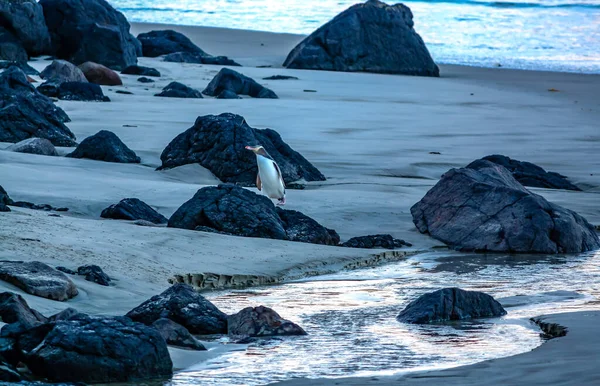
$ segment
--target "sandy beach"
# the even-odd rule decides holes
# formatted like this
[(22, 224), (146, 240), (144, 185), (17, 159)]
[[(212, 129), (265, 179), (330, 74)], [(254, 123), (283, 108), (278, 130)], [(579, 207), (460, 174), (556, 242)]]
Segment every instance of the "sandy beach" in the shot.
[[(372, 258), (384, 250), (361, 250), (255, 238), (245, 238), (168, 228), (139, 226), (127, 221), (103, 220), (100, 211), (126, 197), (138, 197), (168, 217), (201, 187), (220, 183), (209, 171), (195, 164), (159, 172), (161, 151), (177, 135), (192, 126), (197, 116), (230, 112), (242, 115), (252, 127), (275, 129), (289, 145), (302, 154), (327, 177), (327, 182), (310, 182), (304, 190), (289, 190), (287, 208), (298, 210), (339, 233), (343, 241), (359, 235), (386, 233), (414, 244), (406, 253), (429, 251), (441, 243), (416, 231), (409, 208), (424, 196), (444, 172), (490, 154), (501, 154), (536, 164), (566, 176), (584, 190), (580, 192), (531, 188), (534, 192), (585, 217), (591, 224), (600, 225), (600, 153), (600, 98), (600, 75), (588, 75), (447, 66), (440, 66), (441, 78), (291, 70), (280, 68), (285, 56), (304, 36), (297, 35), (197, 27), (133, 24), (131, 33), (170, 28), (184, 33), (209, 54), (228, 56), (244, 66), (236, 69), (275, 91), (280, 99), (179, 99), (154, 97), (165, 85), (175, 80), (202, 91), (222, 66), (168, 63), (158, 58), (139, 58), (139, 64), (160, 70), (162, 77), (150, 85), (139, 83), (134, 75), (122, 75), (124, 86), (102, 87), (111, 103), (57, 101), (73, 121), (67, 124), (79, 141), (101, 130), (110, 130), (141, 157), (141, 164), (131, 165), (0, 151), (0, 182), (13, 199), (70, 208), (62, 217), (51, 217), (45, 212), (18, 208), (0, 215), (0, 259), (37, 260), (56, 266), (75, 267), (84, 264), (100, 264), (117, 285), (105, 288), (76, 278), (81, 295), (63, 303), (23, 294), (32, 307), (47, 315), (71, 307), (94, 314), (121, 314), (168, 287), (172, 276), (205, 272), (294, 278), (342, 269), (401, 257)], [(586, 312), (548, 316), (547, 320), (570, 328), (567, 337), (552, 340), (530, 353), (456, 369), (399, 378), (292, 381), (288, 384), (476, 384), (540, 384), (539, 372), (544, 371), (544, 385), (591, 384), (600, 376), (592, 359), (598, 343), (592, 330), (599, 318), (598, 313)], [(261, 80), (276, 74), (295, 76), (298, 80)], [(40, 71), (51, 62), (38, 59), (29, 64)], [(1, 289), (23, 293), (15, 287), (0, 281)], [(117, 94), (117, 90), (131, 91), (132, 95)], [(62, 156), (72, 150), (57, 148)], [(10, 146), (0, 142), (0, 150)]]

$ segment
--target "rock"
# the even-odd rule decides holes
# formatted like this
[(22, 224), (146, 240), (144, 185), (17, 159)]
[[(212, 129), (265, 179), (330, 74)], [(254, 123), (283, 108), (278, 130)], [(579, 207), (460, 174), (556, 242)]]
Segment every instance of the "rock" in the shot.
[(177, 82), (171, 82), (164, 88), (161, 93), (155, 94), (155, 96), (163, 97), (182, 98), (203, 98), (200, 92), (181, 83)]
[(355, 248), (364, 248), (368, 249), (373, 248), (378, 248), (393, 249), (398, 248), (404, 246), (412, 246), (412, 244), (408, 243), (403, 240), (398, 239), (394, 239), (391, 235), (387, 234), (380, 234), (376, 235), (372, 235), (355, 237), (350, 239), (341, 245), (344, 247)]
[(233, 66), (241, 66), (241, 65), (225, 56), (213, 56), (205, 54), (200, 53), (184, 52), (175, 52), (163, 56), (163, 60), (166, 62), (200, 64), (216, 65)]
[(86, 316), (85, 314), (81, 313), (75, 309), (69, 307), (69, 308), (63, 310), (47, 319), (50, 321), (54, 321), (68, 320), (80, 318)]
[(75, 146), (75, 135), (63, 124), (71, 120), (62, 109), (55, 106), (49, 98), (41, 94), (27, 80), (26, 74), (19, 67), (13, 66), (0, 73), (0, 142), (11, 142), (16, 143), (28, 138), (35, 137), (48, 139), (56, 146)]
[(35, 310), (31, 309), (23, 297), (17, 294), (10, 292), (0, 293), (0, 317), (1, 321), (8, 324), (19, 323), (26, 328), (30, 328), (46, 322), (48, 320), (44, 316)]
[(219, 95), (218, 93), (217, 99), (243, 99), (239, 96), (234, 92), (230, 90), (223, 90)]
[(227, 329), (227, 316), (211, 303), (202, 296), (193, 290), (193, 288), (185, 284), (175, 284), (159, 295), (154, 296), (125, 315), (135, 321), (143, 323), (147, 325), (151, 325), (158, 320), (164, 318), (169, 319), (181, 325), (193, 334), (215, 334), (226, 333)]
[(285, 210), (278, 207), (277, 206), (276, 211), (281, 220), (289, 240), (293, 241), (327, 245), (338, 245), (340, 242), (340, 237), (334, 230), (323, 227), (313, 219), (300, 212), (293, 210)]
[(245, 308), (236, 314), (228, 317), (228, 335), (236, 336), (259, 337), (293, 335), (306, 335), (306, 333), (301, 327), (294, 323), (284, 319), (275, 311), (267, 307), (261, 306), (257, 307), (249, 307)]
[(242, 116), (229, 113), (224, 113), (217, 116), (210, 115), (198, 117), (193, 127), (173, 139), (161, 154), (162, 166), (158, 169), (166, 169), (189, 164), (197, 163), (211, 171), (218, 178), (224, 182), (230, 182), (248, 186), (255, 186), (258, 169), (256, 165), (256, 158), (253, 153), (245, 149), (246, 145), (261, 144), (278, 164), (286, 184), (302, 179), (306, 181), (322, 181), (326, 178), (307, 160), (283, 141), (276, 131), (269, 129), (255, 129), (249, 126)]
[(139, 34), (137, 38), (141, 43), (143, 56), (148, 57), (155, 57), (176, 52), (199, 53), (197, 54), (208, 55), (192, 42), (183, 34), (170, 30), (156, 30), (145, 33)]
[(137, 58), (141, 53), (141, 46), (139, 42), (129, 31), (130, 26), (123, 14), (117, 11), (105, 0), (40, 0), (50, 35), (55, 56), (78, 65), (90, 61), (118, 70), (137, 63)]
[(339, 244), (339, 237), (335, 231), (325, 228), (312, 219), (297, 211), (277, 210), (271, 201), (266, 197), (232, 184), (224, 184), (216, 187), (206, 187), (199, 190), (194, 197), (182, 205), (169, 219), (168, 227), (205, 231), (208, 227), (227, 234), (248, 237), (255, 237), (297, 241), (321, 244), (334, 245)]
[(136, 65), (131, 65), (133, 66), (129, 66), (121, 71), (122, 74), (135, 75), (149, 76), (154, 77), (160, 77), (161, 75), (159, 71), (153, 68)]
[(85, 276), (85, 280), (99, 284), (105, 286), (109, 286), (111, 281), (110, 277), (104, 273), (100, 267), (96, 265), (86, 265), (80, 266), (77, 270), (78, 275)]
[(65, 82), (58, 84), (50, 82), (46, 82), (38, 87), (38, 91), (47, 96), (51, 97), (55, 97), (62, 100), (77, 101), (86, 101), (109, 102), (111, 99), (104, 95), (100, 86), (96, 84), (91, 83), (85, 82)]
[(298, 80), (299, 78), (292, 76), (278, 75), (275, 75), (271, 76), (263, 78), (263, 80)]
[(40, 138), (29, 138), (9, 146), (5, 150), (15, 152), (33, 154), (49, 156), (59, 156), (54, 146), (48, 139)]
[(467, 291), (457, 288), (446, 288), (440, 290), (425, 294), (408, 304), (406, 308), (397, 316), (397, 320), (404, 323), (421, 324), (448, 321), (462, 320), (486, 317), (496, 317), (506, 315), (504, 308), (491, 296), (481, 292), (473, 291)]
[(22, 376), (18, 373), (14, 367), (9, 364), (0, 361), (0, 382), (18, 383), (23, 380)]
[(30, 202), (22, 201), (17, 201), (10, 204), (13, 206), (30, 209), (34, 210), (53, 211), (62, 211), (60, 212), (68, 211), (68, 208), (56, 208), (48, 204), (35, 204)]
[(75, 275), (78, 273), (75, 271), (62, 266), (57, 266), (56, 269), (62, 272), (73, 275)]
[(155, 224), (162, 224), (167, 223), (168, 219), (142, 201), (136, 198), (125, 198), (118, 203), (110, 206), (103, 210), (101, 214), (102, 218), (118, 219), (123, 220), (144, 220), (149, 221)]
[(0, 60), (0, 69), (7, 69), (13, 66), (15, 66), (22, 70), (26, 75), (39, 75), (40, 73), (36, 70), (33, 67), (29, 66), (27, 62), (18, 62), (14, 61)]
[(200, 351), (207, 350), (202, 343), (201, 343), (192, 336), (186, 328), (177, 323), (176, 323), (169, 319), (161, 318), (152, 323), (152, 327), (157, 329), (168, 345), (186, 348)]
[(14, 202), (13, 201), (9, 196), (2, 186), (0, 186), (0, 212), (10, 212), (10, 208), (7, 206), (10, 205)]
[(114, 133), (102, 129), (100, 132), (83, 140), (79, 146), (75, 150), (75, 151), (65, 156), (72, 158), (85, 158), (107, 162), (126, 163), (140, 163), (140, 158), (119, 139)]
[(40, 74), (41, 78), (54, 83), (71, 82), (82, 82), (87, 83), (88, 81), (82, 71), (76, 65), (64, 60), (53, 60), (53, 62), (44, 69)]
[(482, 159), (471, 164), (468, 168), (452, 169), (443, 175), (440, 181), (427, 193), (423, 199), (411, 208), (414, 223), (421, 233), (426, 233), (456, 249), (464, 251), (484, 251), (522, 253), (577, 253), (600, 248), (600, 241), (592, 226), (582, 217), (574, 212), (547, 201), (542, 197), (530, 192), (514, 179), (510, 172), (501, 166)]
[(16, 339), (23, 353), (22, 360), (35, 375), (56, 382), (65, 382), (74, 381), (90, 383), (128, 382), (138, 382), (148, 379), (167, 378), (172, 375), (172, 364), (165, 341), (156, 329), (132, 321), (125, 317), (115, 317), (93, 318), (83, 315), (67, 320), (61, 320), (26, 331)]
[(0, 263), (0, 279), (16, 286), (30, 294), (53, 300), (64, 301), (74, 297), (78, 294), (78, 290), (72, 281), (66, 275), (43, 263), (37, 261), (27, 262), (2, 260)]
[(547, 172), (542, 168), (534, 164), (527, 162), (515, 160), (502, 155), (491, 155), (483, 158), (483, 159), (502, 166), (509, 170), (515, 179), (525, 186), (553, 189), (563, 189), (568, 190), (581, 191), (581, 189), (569, 182), (565, 176), (554, 172)]
[(129, 95), (133, 95), (133, 92), (128, 91), (124, 90), (116, 90), (115, 93), (120, 94)]
[(439, 69), (432, 59), (421, 37), (415, 32), (412, 12), (408, 7), (400, 3), (390, 6), (377, 0), (370, 0), (364, 3), (352, 6), (318, 29), (302, 41), (290, 52), (283, 65), (288, 68), (356, 72), (369, 72), (391, 74), (400, 74), (439, 77)]
[(154, 83), (155, 81), (146, 77), (141, 77), (137, 79), (138, 82), (145, 83)]
[[(0, 60), (3, 60), (17, 62), (27, 62), (28, 58), (28, 55), (25, 49), (14, 35), (10, 32), (1, 27), (0, 28)], [(0, 2), (0, 4), (4, 4), (6, 2)]]
[(36, 0), (22, 0), (14, 1), (4, 0), (0, 2), (0, 26), (8, 31), (14, 33), (19, 42), (26, 51), (29, 56), (38, 56), (47, 53), (51, 49), (49, 32), (45, 22), (43, 10)]
[(88, 61), (78, 66), (85, 76), (88, 81), (100, 85), (115, 86), (119, 86), (123, 84), (118, 73), (100, 64)]
[(237, 94), (246, 95), (257, 98), (263, 98), (278, 99), (277, 95), (271, 90), (259, 84), (252, 79), (228, 68), (222, 68), (205, 89), (202, 93), (211, 96), (218, 96), (223, 90), (228, 90)]

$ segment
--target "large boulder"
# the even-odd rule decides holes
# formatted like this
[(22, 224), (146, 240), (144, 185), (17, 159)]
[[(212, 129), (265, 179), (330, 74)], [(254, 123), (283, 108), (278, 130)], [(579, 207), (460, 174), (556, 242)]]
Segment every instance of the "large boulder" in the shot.
[(78, 67), (83, 73), (87, 80), (92, 83), (100, 85), (113, 86), (119, 86), (123, 84), (121, 79), (118, 73), (107, 67), (101, 64), (88, 61), (79, 65)]
[(187, 329), (179, 324), (169, 319), (164, 318), (156, 320), (151, 326), (157, 329), (168, 345), (192, 349), (200, 351), (206, 349), (203, 344), (193, 337)]
[(189, 164), (197, 163), (211, 171), (218, 178), (224, 182), (230, 182), (248, 186), (255, 186), (258, 169), (256, 162), (256, 156), (251, 152), (245, 149), (245, 146), (258, 144), (262, 145), (278, 164), (286, 184), (299, 180), (312, 181), (322, 181), (326, 178), (307, 160), (283, 141), (278, 133), (270, 129), (257, 129), (250, 127), (242, 116), (229, 113), (224, 113), (217, 116), (211, 115), (198, 117), (193, 127), (173, 139), (161, 154), (162, 166), (158, 169), (166, 169)]
[(49, 82), (44, 83), (37, 88), (38, 91), (43, 94), (50, 97), (55, 97), (62, 100), (77, 101), (86, 101), (109, 102), (110, 98), (104, 95), (102, 89), (99, 85), (87, 82), (87, 80), (84, 82), (63, 82), (59, 83)]
[(134, 36), (129, 33), (130, 26), (123, 14), (117, 11), (105, 0), (40, 0), (48, 28), (50, 32), (54, 53), (58, 58), (65, 59), (77, 65), (89, 61), (95, 62), (117, 70), (137, 63), (137, 57), (141, 52), (141, 45)]
[(28, 138), (35, 137), (48, 139), (56, 146), (76, 146), (75, 136), (63, 123), (71, 121), (66, 113), (55, 105), (49, 98), (41, 94), (28, 82), (27, 77), (21, 69), (15, 66), (11, 66), (0, 75), (0, 142), (11, 142), (16, 143)]
[(26, 328), (30, 328), (46, 322), (47, 318), (35, 310), (30, 308), (24, 298), (20, 295), (9, 292), (0, 293), (0, 320), (4, 323), (10, 324), (15, 323), (19, 323)]
[(290, 52), (283, 65), (288, 68), (358, 72), (366, 72), (428, 76), (439, 77), (439, 69), (432, 59), (423, 41), (414, 29), (413, 15), (408, 7), (400, 3), (390, 6), (377, 0), (370, 0), (362, 4), (357, 4), (344, 11), (303, 40)]
[(121, 71), (122, 74), (133, 75), (138, 75), (156, 77), (160, 77), (161, 75), (159, 71), (154, 68), (141, 66), (137, 65), (131, 65), (133, 66), (129, 66)]
[(486, 317), (496, 317), (505, 315), (506, 312), (498, 301), (491, 296), (481, 292), (473, 291), (467, 291), (457, 288), (447, 288), (425, 294), (408, 304), (404, 310), (397, 316), (397, 320), (404, 323), (421, 324), (436, 322), (452, 321)]
[(21, 44), (17, 38), (10, 32), (1, 27), (0, 28), (0, 60), (22, 63), (26, 62), (28, 59), (28, 55), (25, 49)]
[(156, 57), (167, 54), (179, 52), (195, 53), (208, 56), (206, 53), (193, 43), (184, 35), (172, 30), (155, 30), (145, 33), (141, 33), (137, 37), (141, 44), (143, 56), (148, 57)]
[(63, 60), (55, 60), (40, 73), (40, 77), (45, 80), (56, 83), (69, 82), (88, 82), (84, 74), (78, 67), (71, 63), (67, 61)]
[(502, 166), (480, 159), (466, 168), (452, 169), (443, 175), (441, 179), (411, 210), (413, 221), (420, 232), (426, 233), (456, 249), (464, 251), (481, 251), (531, 253), (577, 253), (600, 248), (600, 241), (594, 229), (583, 217), (572, 211), (549, 202), (542, 197), (528, 191)]
[(158, 320), (164, 318), (169, 319), (181, 325), (193, 334), (214, 334), (225, 333), (227, 329), (227, 315), (222, 312), (215, 306), (194, 290), (191, 286), (184, 284), (175, 284), (160, 294), (153, 297), (132, 310), (125, 315), (135, 321), (143, 323), (147, 325), (151, 325)]
[(159, 97), (182, 98), (187, 98), (196, 99), (203, 98), (201, 93), (199, 91), (185, 85), (181, 83), (174, 81), (165, 86), (161, 92), (154, 95)]
[(112, 132), (106, 130), (102, 130), (92, 136), (85, 138), (80, 144), (72, 153), (66, 155), (66, 157), (75, 158), (84, 158), (108, 162), (123, 163), (140, 163), (140, 158), (130, 149)]
[(267, 197), (232, 184), (225, 184), (215, 187), (206, 187), (201, 189), (188, 201), (181, 206), (169, 219), (168, 227), (205, 231), (212, 229), (221, 233), (247, 237), (258, 237), (330, 245), (338, 245), (339, 237), (335, 231), (325, 228), (309, 217), (296, 211), (277, 209)]
[(42, 138), (29, 138), (9, 146), (5, 150), (15, 152), (32, 154), (50, 156), (57, 156), (58, 154), (55, 147), (49, 140)]
[(483, 158), (483, 159), (502, 166), (509, 170), (515, 179), (525, 186), (553, 189), (559, 189), (581, 191), (581, 189), (568, 181), (566, 177), (558, 173), (553, 172), (549, 172), (538, 166), (529, 162), (515, 160), (502, 155), (491, 155)]
[(175, 52), (163, 56), (163, 60), (166, 62), (181, 63), (202, 64), (232, 66), (241, 66), (240, 64), (225, 56), (214, 56), (208, 55), (204, 53), (188, 52)]
[(37, 261), (27, 262), (2, 260), (0, 263), (0, 279), (18, 287), (30, 294), (53, 300), (64, 301), (74, 297), (79, 293), (74, 283), (63, 273), (43, 263)]
[(203, 92), (203, 94), (216, 97), (222, 92), (226, 90), (241, 95), (246, 95), (257, 98), (263, 98), (278, 99), (277, 95), (271, 90), (261, 85), (252, 79), (229, 68), (222, 68), (216, 76), (210, 82)]
[(102, 218), (118, 219), (123, 220), (143, 220), (151, 222), (155, 224), (162, 224), (167, 223), (168, 219), (144, 202), (136, 198), (125, 198), (118, 203), (110, 206), (103, 210), (101, 214)]
[(50, 42), (50, 36), (45, 22), (43, 10), (40, 4), (35, 0), (0, 0), (0, 27), (12, 32), (27, 52), (29, 56), (37, 56), (43, 54), (48, 53), (51, 47)]
[(284, 319), (276, 312), (272, 309), (264, 306), (248, 307), (235, 314), (228, 317), (228, 334), (233, 336), (256, 337), (280, 336), (299, 335), (306, 335), (306, 332), (298, 325), (288, 320)]
[(156, 329), (133, 321), (125, 317), (114, 317), (94, 318), (81, 314), (68, 319), (50, 322), (26, 331), (16, 337), (16, 344), (20, 349), (23, 361), (34, 375), (53, 381), (97, 383), (122, 382), (136, 382), (160, 378), (169, 378), (172, 374), (172, 363), (165, 341)]

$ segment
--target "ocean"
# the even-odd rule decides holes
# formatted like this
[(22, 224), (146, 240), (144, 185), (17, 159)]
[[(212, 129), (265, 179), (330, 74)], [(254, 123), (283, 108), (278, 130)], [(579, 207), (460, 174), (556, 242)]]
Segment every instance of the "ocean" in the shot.
[[(405, 2), (414, 13), (415, 28), (425, 41), (434, 59), (437, 63), (536, 70), (587, 73), (600, 73), (600, 0), (516, 0), (508, 1), (462, 0), (422, 0)], [(350, 0), (138, 0), (108, 0), (111, 4), (124, 13), (130, 21), (219, 27), (293, 33), (308, 34), (357, 1)]]

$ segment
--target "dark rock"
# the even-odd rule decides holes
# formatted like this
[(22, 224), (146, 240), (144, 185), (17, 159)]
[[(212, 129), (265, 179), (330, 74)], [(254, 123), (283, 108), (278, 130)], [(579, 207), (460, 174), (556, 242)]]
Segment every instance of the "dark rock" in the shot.
[(161, 75), (159, 71), (153, 68), (136, 65), (133, 65), (126, 68), (121, 71), (122, 74), (133, 75), (138, 75), (156, 77), (160, 77)]
[(339, 71), (366, 72), (428, 76), (439, 76), (439, 68), (433, 61), (421, 37), (415, 32), (412, 12), (408, 7), (400, 3), (390, 6), (377, 0), (370, 0), (362, 4), (357, 4), (344, 11), (307, 37), (291, 51), (283, 65), (290, 68)]
[(14, 61), (0, 60), (0, 69), (7, 69), (10, 67), (15, 66), (22, 70), (26, 75), (38, 75), (40, 74), (37, 70), (30, 66), (29, 66), (27, 62), (18, 62)]
[(340, 237), (334, 230), (323, 227), (316, 221), (300, 212), (293, 210), (285, 210), (280, 208), (276, 208), (276, 212), (281, 220), (289, 240), (293, 241), (327, 245), (338, 245), (340, 241)]
[(155, 96), (163, 97), (182, 98), (203, 98), (200, 92), (181, 83), (177, 82), (171, 82), (164, 88), (161, 93), (155, 94)]
[(262, 145), (279, 166), (286, 184), (302, 179), (306, 181), (322, 181), (326, 178), (307, 160), (283, 141), (276, 131), (269, 129), (255, 129), (249, 126), (242, 116), (229, 113), (224, 113), (217, 116), (211, 115), (198, 117), (193, 127), (173, 139), (161, 154), (162, 166), (158, 169), (166, 169), (189, 164), (197, 163), (211, 171), (218, 178), (224, 182), (232, 182), (247, 186), (255, 186), (258, 171), (255, 155), (250, 151), (246, 150), (245, 146), (258, 144)]
[(95, 265), (86, 265), (78, 267), (77, 272), (80, 275), (85, 276), (85, 280), (99, 284), (105, 286), (109, 286), (111, 281), (110, 277), (104, 273), (104, 272), (99, 266)]
[(163, 56), (163, 60), (166, 62), (200, 64), (216, 65), (233, 66), (241, 66), (241, 65), (225, 56), (213, 56), (201, 53), (183, 52), (175, 52)]
[(75, 309), (71, 308), (67, 308), (48, 318), (49, 321), (54, 321), (68, 320), (75, 319), (83, 317), (85, 317), (85, 314), (81, 313)]
[(380, 234), (376, 235), (372, 235), (355, 237), (350, 239), (341, 245), (344, 247), (355, 248), (367, 248), (365, 249), (375, 248), (394, 249), (403, 246), (412, 246), (412, 244), (407, 243), (403, 240), (395, 239), (389, 234)]
[(169, 319), (161, 318), (152, 323), (152, 327), (157, 329), (168, 345), (187, 348), (200, 351), (206, 349), (203, 344), (194, 338), (186, 328), (177, 323), (176, 323)]
[(184, 284), (176, 284), (171, 287), (159, 295), (154, 296), (129, 312), (126, 316), (136, 321), (149, 325), (160, 319), (164, 318), (169, 319), (183, 326), (190, 332), (194, 334), (214, 334), (225, 333), (227, 329), (227, 316), (211, 303), (202, 296), (193, 290), (191, 286)]
[(219, 95), (218, 93), (217, 99), (243, 99), (239, 96), (234, 92), (230, 90), (223, 90)]
[(86, 82), (65, 82), (58, 84), (47, 82), (38, 87), (38, 91), (47, 96), (51, 97), (55, 97), (62, 100), (77, 101), (86, 101), (109, 102), (111, 99), (104, 95), (100, 85)]
[(11, 142), (16, 143), (28, 138), (35, 137), (48, 139), (56, 146), (75, 146), (75, 135), (63, 124), (70, 119), (63, 110), (55, 106), (50, 99), (40, 93), (28, 82), (26, 74), (19, 67), (13, 66), (5, 70), (0, 76), (0, 142)]
[(139, 34), (137, 38), (141, 43), (143, 56), (148, 57), (155, 57), (176, 52), (181, 52), (196, 53), (204, 55), (208, 55), (183, 34), (170, 30), (156, 30), (145, 33)]
[(22, 153), (42, 155), (49, 156), (57, 156), (58, 154), (53, 144), (49, 140), (42, 138), (29, 138), (9, 146), (6, 150), (16, 152)]
[(9, 207), (7, 205), (0, 203), (0, 212), (9, 212), (11, 211)]
[(125, 382), (137, 382), (147, 379), (166, 378), (172, 376), (172, 362), (165, 342), (156, 329), (134, 322), (125, 317), (92, 318), (82, 315), (68, 320), (61, 320), (43, 325), (25, 332), (18, 337), (18, 343), (23, 353), (22, 360), (35, 375), (53, 381), (76, 381), (94, 383)]
[(456, 249), (464, 251), (481, 251), (535, 253), (577, 253), (600, 248), (600, 241), (592, 226), (582, 217), (576, 213), (547, 201), (542, 197), (530, 192), (514, 179), (510, 172), (501, 166), (482, 159), (471, 164), (468, 168), (452, 169), (443, 175), (440, 181), (427, 193), (423, 199), (411, 208), (414, 223), (420, 232), (426, 233)]
[(35, 310), (31, 309), (23, 297), (17, 294), (10, 292), (0, 293), (0, 317), (1, 321), (8, 324), (21, 323), (26, 329), (46, 322), (48, 320), (44, 316)]
[(125, 198), (118, 203), (110, 206), (102, 211), (101, 216), (102, 218), (106, 218), (124, 220), (144, 220), (149, 221), (155, 224), (162, 224), (167, 223), (168, 219), (142, 201), (136, 198)]
[(141, 77), (137, 79), (138, 82), (145, 83), (154, 83), (155, 81), (151, 79), (145, 77)]
[(202, 93), (211, 96), (218, 96), (223, 90), (228, 90), (239, 95), (246, 95), (258, 98), (263, 98), (278, 99), (277, 95), (271, 90), (261, 85), (252, 79), (235, 71), (228, 68), (222, 68), (219, 72), (213, 79)]
[(129, 32), (130, 26), (123, 14), (115, 10), (106, 0), (41, 0), (46, 23), (50, 32), (52, 44), (55, 56), (61, 59), (65, 59), (77, 65), (88, 61), (95, 62), (119, 70), (137, 63), (137, 56), (142, 53), (139, 41)]
[(67, 61), (63, 60), (54, 60), (51, 64), (46, 67), (40, 74), (41, 78), (47, 81), (53, 82), (58, 84), (64, 82), (88, 82), (84, 74), (78, 67), (71, 63)]
[(42, 7), (34, 0), (26, 0), (10, 1), (4, 0), (0, 2), (0, 26), (8, 31), (12, 32), (27, 52), (29, 56), (36, 56), (48, 53), (51, 47), (50, 40), (50, 36), (45, 21)]
[(13, 201), (9, 196), (2, 186), (0, 186), (0, 212), (10, 212), (10, 208), (7, 206), (10, 205), (14, 202)]
[(68, 211), (68, 208), (56, 208), (48, 204), (35, 204), (30, 202), (22, 201), (17, 201), (10, 204), (12, 206), (30, 209), (34, 210), (53, 211)]
[(296, 211), (276, 209), (272, 202), (266, 197), (232, 184), (224, 184), (216, 187), (206, 187), (199, 190), (194, 197), (182, 205), (169, 219), (168, 227), (205, 231), (210, 228), (226, 234), (248, 237), (268, 238), (331, 245), (338, 245), (339, 237), (335, 231), (325, 228), (312, 219)]
[(140, 158), (119, 139), (114, 133), (102, 129), (100, 132), (83, 140), (80, 145), (74, 151), (65, 157), (78, 158), (85, 158), (107, 162), (126, 163), (140, 163)]
[(290, 321), (284, 319), (276, 312), (268, 307), (260, 306), (258, 307), (249, 307), (245, 308), (236, 314), (228, 317), (228, 334), (235, 336), (262, 337), (265, 336), (302, 335), (306, 335), (306, 332), (298, 325)]
[(78, 67), (83, 73), (88, 81), (92, 83), (100, 85), (115, 86), (119, 86), (123, 84), (118, 73), (109, 68), (97, 63), (91, 62), (89, 61), (79, 65)]
[(9, 364), (0, 361), (0, 382), (18, 383), (23, 380), (22, 376), (18, 373), (14, 367)]
[(425, 294), (408, 304), (406, 308), (397, 316), (397, 320), (404, 323), (421, 324), (436, 322), (451, 321), (487, 317), (496, 317), (505, 315), (506, 313), (500, 303), (496, 301), (493, 297), (484, 293), (475, 291), (467, 291), (457, 288), (446, 288), (437, 291)]
[[(28, 54), (17, 38), (10, 32), (1, 27), (0, 28), (0, 60), (10, 61), (17, 62), (27, 62), (28, 58)], [(6, 2), (0, 2), (0, 4), (4, 4)]]
[(553, 189), (563, 189), (568, 190), (581, 191), (581, 189), (569, 182), (565, 176), (554, 172), (548, 172), (536, 165), (528, 162), (515, 160), (502, 155), (491, 155), (483, 158), (483, 159), (502, 166), (509, 170), (515, 179), (525, 186)]
[(27, 262), (2, 260), (0, 263), (0, 279), (16, 286), (30, 294), (53, 300), (64, 301), (74, 297), (78, 294), (77, 288), (71, 280), (62, 273), (47, 265), (37, 261)]
[(132, 95), (133, 95), (133, 92), (128, 91), (124, 90), (117, 90), (115, 91), (117, 94)]
[(278, 75), (275, 75), (271, 76), (263, 78), (263, 80), (298, 80), (299, 78), (292, 76)]
[(75, 271), (62, 266), (57, 266), (56, 268), (57, 270), (68, 274), (75, 275), (78, 273)]

